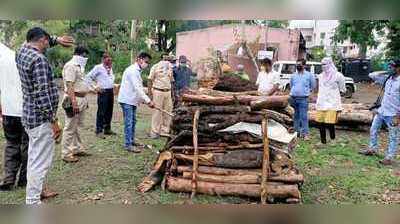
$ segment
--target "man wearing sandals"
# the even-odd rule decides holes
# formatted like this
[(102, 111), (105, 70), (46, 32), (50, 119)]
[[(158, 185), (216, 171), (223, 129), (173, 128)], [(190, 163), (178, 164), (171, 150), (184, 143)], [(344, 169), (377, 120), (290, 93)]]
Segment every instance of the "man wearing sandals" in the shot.
[(389, 75), (370, 75), (370, 78), (374, 80), (377, 83), (383, 85), (384, 93), (380, 107), (377, 109), (370, 131), (370, 143), (368, 149), (360, 151), (360, 155), (361, 154), (369, 156), (376, 155), (378, 151), (378, 134), (384, 122), (388, 128), (389, 132), (389, 142), (387, 151), (383, 160), (379, 161), (380, 164), (385, 165), (392, 165), (396, 156), (398, 147), (399, 130), (400, 118), (400, 60), (395, 60), (392, 65), (394, 68), (394, 73)]

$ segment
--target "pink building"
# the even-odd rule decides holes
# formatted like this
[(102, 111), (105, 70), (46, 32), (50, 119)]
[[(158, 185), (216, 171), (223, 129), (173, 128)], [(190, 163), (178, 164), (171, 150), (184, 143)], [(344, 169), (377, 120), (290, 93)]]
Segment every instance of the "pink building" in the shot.
[(177, 33), (177, 42), (176, 55), (186, 55), (194, 64), (200, 59), (209, 56), (209, 49), (219, 50), (223, 52), (227, 50), (237, 42), (235, 33), (244, 33), (244, 36), (247, 42), (253, 42), (258, 38), (261, 45), (265, 46), (266, 41), (267, 39), (267, 46), (275, 48), (274, 60), (296, 60), (304, 57), (305, 49), (305, 42), (299, 30), (272, 28), (268, 28), (263, 26), (235, 24), (229, 24), (191, 31)]

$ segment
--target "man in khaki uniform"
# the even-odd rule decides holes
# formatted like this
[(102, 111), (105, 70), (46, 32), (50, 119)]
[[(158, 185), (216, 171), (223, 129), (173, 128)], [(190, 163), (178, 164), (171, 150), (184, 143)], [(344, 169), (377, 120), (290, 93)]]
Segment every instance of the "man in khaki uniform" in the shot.
[(85, 152), (78, 130), (83, 124), (85, 113), (88, 107), (88, 102), (85, 96), (89, 91), (88, 85), (84, 80), (84, 70), (87, 60), (86, 56), (89, 52), (86, 48), (78, 46), (75, 50), (74, 55), (70, 61), (65, 64), (62, 74), (64, 83), (65, 93), (63, 103), (63, 105), (72, 105), (72, 109), (68, 112), (68, 107), (66, 106), (65, 126), (63, 131), (62, 146), (62, 158), (64, 162), (69, 163), (79, 162), (79, 159), (75, 156), (88, 156), (89, 154)]
[[(164, 54), (161, 61), (154, 65), (151, 69), (149, 77), (148, 76), (149, 81), (148, 86), (149, 90), (149, 94), (153, 101), (156, 108), (159, 108), (172, 113), (173, 105), (171, 92), (172, 84), (173, 80), (174, 82), (172, 65), (169, 61), (169, 56)], [(169, 136), (171, 120), (170, 116), (158, 110), (154, 110), (152, 118), (152, 126), (151, 130), (150, 137), (154, 139), (158, 138), (161, 136)]]

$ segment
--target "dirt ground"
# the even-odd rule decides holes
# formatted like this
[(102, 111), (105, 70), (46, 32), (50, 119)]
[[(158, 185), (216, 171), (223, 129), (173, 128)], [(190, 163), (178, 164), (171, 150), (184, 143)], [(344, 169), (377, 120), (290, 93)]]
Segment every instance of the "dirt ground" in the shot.
[(370, 104), (374, 103), (381, 89), (380, 90), (381, 87), (375, 84), (371, 83), (357, 83), (356, 85), (357, 89), (352, 98), (348, 99), (344, 99), (343, 103), (357, 103)]

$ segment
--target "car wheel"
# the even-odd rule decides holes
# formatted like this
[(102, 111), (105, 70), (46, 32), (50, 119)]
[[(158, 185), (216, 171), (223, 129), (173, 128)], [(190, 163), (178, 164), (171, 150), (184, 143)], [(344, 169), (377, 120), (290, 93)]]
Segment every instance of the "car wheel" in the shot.
[(347, 98), (352, 98), (353, 93), (353, 89), (350, 85), (346, 85), (346, 92), (344, 97)]

